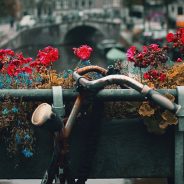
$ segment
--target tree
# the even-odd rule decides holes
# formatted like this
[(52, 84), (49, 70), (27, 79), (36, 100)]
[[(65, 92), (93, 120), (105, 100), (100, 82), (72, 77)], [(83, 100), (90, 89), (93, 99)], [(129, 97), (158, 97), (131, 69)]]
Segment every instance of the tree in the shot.
[(20, 4), (19, 0), (0, 0), (0, 16), (3, 17), (9, 16), (16, 17), (17, 17), (19, 12), (20, 12)]

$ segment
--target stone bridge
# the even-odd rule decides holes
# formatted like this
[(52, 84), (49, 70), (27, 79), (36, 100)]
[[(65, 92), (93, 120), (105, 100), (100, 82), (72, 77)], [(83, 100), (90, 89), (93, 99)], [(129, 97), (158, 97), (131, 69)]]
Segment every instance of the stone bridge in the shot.
[(7, 48), (7, 47), (11, 48), (16, 49), (24, 47), (31, 45), (49, 45), (49, 44), (53, 45), (58, 45), (74, 43), (80, 43), (93, 42), (97, 42), (103, 39), (110, 38), (116, 39), (119, 37), (120, 29), (120, 24), (119, 22), (115, 22), (108, 20), (91, 20), (88, 19), (84, 20), (76, 21), (71, 21), (63, 22), (55, 24), (39, 25), (33, 28), (28, 29), (24, 29), (20, 31), (12, 38), (1, 44), (0, 43), (1, 48)]

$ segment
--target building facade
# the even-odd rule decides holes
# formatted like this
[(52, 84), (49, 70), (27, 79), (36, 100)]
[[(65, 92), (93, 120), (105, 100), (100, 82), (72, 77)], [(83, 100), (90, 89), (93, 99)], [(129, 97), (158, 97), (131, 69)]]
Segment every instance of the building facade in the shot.
[(56, 7), (62, 9), (67, 10), (65, 9), (72, 10), (78, 10), (95, 9), (110, 8), (115, 7), (117, 8), (121, 7), (121, 0), (56, 0)]
[(103, 11), (112, 17), (115, 15), (119, 16), (121, 11), (122, 5), (122, 0), (17, 0), (20, 1), (21, 7), (21, 11), (19, 12), (20, 16), (22, 16), (26, 14), (30, 14), (43, 19), (49, 16), (51, 16), (58, 20), (59, 23), (61, 21), (63, 16), (67, 14), (77, 14), (77, 12), (87, 12), (93, 10), (91, 11), (98, 12), (103, 12)]
[(176, 20), (177, 17), (179, 16), (183, 16), (184, 14), (184, 3), (182, 1), (178, 1), (178, 3), (176, 3), (176, 2), (169, 5), (169, 15), (171, 19)]

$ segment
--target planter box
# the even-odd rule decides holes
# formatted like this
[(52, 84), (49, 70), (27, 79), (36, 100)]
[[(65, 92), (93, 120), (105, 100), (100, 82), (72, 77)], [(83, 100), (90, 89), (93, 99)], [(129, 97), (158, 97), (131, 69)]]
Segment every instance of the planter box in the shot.
[[(174, 177), (174, 129), (172, 128), (168, 130), (166, 134), (158, 136), (148, 133), (144, 124), (140, 119), (128, 119), (118, 120), (116, 119), (111, 121), (105, 122), (98, 122), (98, 133), (96, 130), (94, 133), (90, 131), (89, 125), (85, 122), (79, 125), (74, 129), (71, 140), (71, 164), (74, 175), (79, 176), (86, 166), (86, 162), (89, 162), (91, 166), (90, 171), (90, 178), (133, 178), (150, 177), (154, 178), (163, 177)], [(93, 145), (95, 141), (95, 146)]]
[[(96, 122), (95, 125), (88, 121), (77, 123), (72, 133), (70, 141), (71, 144), (70, 149), (70, 157), (72, 174), (78, 177), (85, 168), (90, 171), (90, 178), (124, 178), (147, 177), (174, 177), (174, 128), (169, 129), (166, 134), (158, 136), (148, 133), (144, 124), (140, 119), (126, 119), (120, 120), (114, 119), (116, 120), (105, 122)], [(22, 160), (18, 165), (18, 160), (9, 159), (6, 154), (5, 148), (1, 146), (0, 151), (1, 155), (0, 158), (0, 178), (12, 179), (13, 178), (41, 178), (43, 175), (45, 170), (48, 166), (52, 153), (52, 137), (45, 131), (37, 129), (37, 139), (38, 143), (36, 147), (36, 152), (34, 158), (30, 160)], [(95, 127), (96, 130), (90, 131)]]

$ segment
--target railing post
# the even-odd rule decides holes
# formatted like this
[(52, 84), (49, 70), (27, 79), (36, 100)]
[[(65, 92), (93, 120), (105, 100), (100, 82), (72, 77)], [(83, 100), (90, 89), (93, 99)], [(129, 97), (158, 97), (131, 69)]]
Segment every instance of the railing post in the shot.
[(53, 103), (52, 108), (55, 113), (60, 117), (64, 117), (65, 113), (65, 107), (63, 101), (63, 96), (62, 87), (60, 86), (54, 86), (52, 87), (53, 97)]
[[(64, 170), (58, 166), (58, 159), (61, 153), (60, 154), (60, 149), (58, 144), (56, 140), (54, 142), (54, 150), (50, 164), (48, 170), (47, 169), (42, 179), (41, 184), (45, 184), (52, 183), (54, 178), (57, 184), (57, 181), (59, 184), (59, 179), (56, 174), (56, 170), (58, 169), (59, 173), (57, 174), (62, 175), (64, 171)], [(52, 89), (53, 96), (53, 100), (52, 109), (57, 116), (58, 117), (62, 119), (63, 117), (64, 119), (65, 111), (65, 107), (63, 103), (63, 98), (62, 87), (60, 86), (53, 86)], [(55, 137), (59, 137), (60, 132), (55, 132)], [(60, 121), (63, 123), (62, 120)], [(65, 125), (61, 125), (63, 126)]]
[(184, 184), (184, 86), (179, 86), (177, 87), (178, 97), (178, 105), (179, 103), (182, 107), (182, 108), (178, 114), (179, 122), (177, 129), (176, 127), (175, 136), (175, 174), (174, 172), (175, 180), (175, 184)]
[[(62, 87), (60, 86), (52, 86), (53, 96), (53, 103), (52, 107), (53, 111), (58, 115), (56, 116), (63, 118), (65, 115), (65, 107), (63, 101), (63, 96)], [(62, 175), (63, 175), (64, 171), (64, 169), (59, 167), (59, 176)], [(56, 183), (60, 183), (59, 180), (59, 178), (57, 177), (55, 177), (55, 181)], [(57, 132), (56, 134), (58, 134)]]

